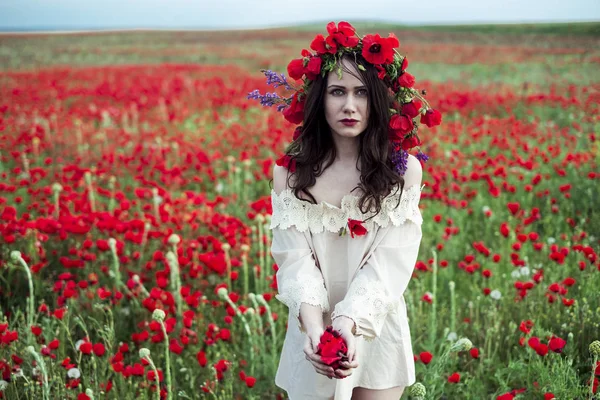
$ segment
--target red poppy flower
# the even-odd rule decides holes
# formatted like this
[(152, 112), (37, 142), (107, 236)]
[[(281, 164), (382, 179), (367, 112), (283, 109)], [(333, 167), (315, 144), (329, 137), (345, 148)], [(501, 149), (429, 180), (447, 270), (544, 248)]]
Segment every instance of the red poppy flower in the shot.
[(303, 121), (304, 115), (304, 99), (298, 100), (299, 95), (300, 91), (293, 95), (291, 104), (286, 108), (283, 112), (285, 119), (294, 124), (299, 124)]
[(329, 34), (328, 40), (330, 39), (339, 45), (346, 47), (353, 47), (357, 46), (359, 42), (359, 38), (355, 34), (355, 28), (349, 23), (344, 21), (340, 21), (336, 28), (335, 22), (330, 22), (327, 26), (327, 30)]
[(291, 60), (287, 67), (288, 74), (292, 79), (299, 80), (301, 79), (305, 72), (304, 63), (304, 59), (302, 58), (298, 58), (300, 59), (295, 59)]
[(441, 124), (442, 118), (441, 114), (439, 111), (432, 109), (428, 109), (426, 113), (425, 114), (421, 116), (420, 122), (423, 123), (429, 127), (431, 127), (436, 126)]
[(343, 369), (340, 364), (343, 361), (347, 361), (347, 346), (344, 340), (338, 331), (334, 330), (332, 326), (328, 326), (323, 334), (321, 335), (316, 354), (318, 354), (323, 362), (334, 369)]
[(401, 65), (401, 71), (405, 71), (408, 67), (408, 62), (407, 57), (404, 57)]
[(394, 140), (402, 141), (407, 134), (411, 132), (414, 126), (412, 119), (405, 115), (394, 114), (390, 120), (389, 126), (391, 131), (391, 139)]
[(330, 40), (326, 40), (322, 34), (318, 34), (313, 40), (310, 45), (311, 49), (317, 52), (318, 55), (327, 53), (334, 54), (337, 52), (337, 46), (335, 42), (332, 38), (327, 38)]
[(430, 363), (433, 357), (433, 355), (429, 352), (421, 352), (419, 355), (420, 360), (426, 365)]
[(448, 378), (448, 382), (451, 383), (459, 383), (460, 381), (460, 374), (458, 373), (454, 373), (449, 377)]
[(296, 80), (301, 80), (304, 74), (308, 79), (313, 80), (320, 74), (321, 70), (321, 58), (317, 56), (312, 56), (307, 50), (303, 50), (302, 54), (303, 56), (302, 58), (296, 59), (291, 60), (287, 67), (288, 75), (292, 78)]
[(408, 72), (404, 72), (398, 79), (398, 85), (401, 87), (412, 88), (415, 82), (415, 77), (409, 73)]
[(422, 144), (420, 140), (417, 136), (413, 135), (404, 139), (402, 142), (402, 149), (405, 150), (409, 150), (413, 148)]
[(419, 115), (422, 104), (419, 100), (414, 100), (409, 103), (403, 105), (402, 108), (402, 114), (406, 115), (411, 119), (416, 117)]
[(378, 72), (378, 77), (380, 80), (384, 80), (386, 75), (386, 69), (379, 65), (375, 65), (375, 67)]
[(302, 126), (298, 126), (294, 131), (293, 137), (293, 141), (297, 140), (300, 136), (302, 133)]
[(363, 39), (363, 43), (362, 54), (366, 61), (373, 64), (381, 64), (393, 62), (394, 56), (394, 48), (399, 47), (399, 41), (393, 33), (390, 33), (388, 38), (382, 38), (379, 34), (371, 35), (366, 35)]
[(362, 225), (363, 221), (355, 220), (349, 218), (348, 221), (348, 225), (350, 232), (352, 238), (354, 238), (354, 235), (358, 236), (362, 236), (366, 234), (367, 232), (366, 228)]
[(566, 345), (566, 341), (563, 339), (559, 337), (552, 337), (549, 341), (549, 347), (553, 352), (558, 353), (562, 353), (563, 350), (565, 345)]
[(285, 155), (276, 160), (276, 165), (281, 166), (283, 166), (293, 173), (296, 169), (296, 160), (291, 158), (288, 154)]

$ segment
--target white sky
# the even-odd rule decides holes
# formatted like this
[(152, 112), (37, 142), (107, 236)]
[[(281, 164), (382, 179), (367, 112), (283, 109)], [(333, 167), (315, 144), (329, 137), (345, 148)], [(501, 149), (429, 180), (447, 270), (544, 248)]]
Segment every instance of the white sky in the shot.
[(0, 29), (36, 27), (53, 28), (94, 28), (111, 27), (134, 28), (248, 28), (277, 26), (317, 21), (370, 20), (395, 22), (407, 24), (448, 23), (573, 21), (600, 21), (600, 0), (594, 0), (478, 0), (327, 0), (323, 1), (311, 0), (99, 0), (0, 0)]

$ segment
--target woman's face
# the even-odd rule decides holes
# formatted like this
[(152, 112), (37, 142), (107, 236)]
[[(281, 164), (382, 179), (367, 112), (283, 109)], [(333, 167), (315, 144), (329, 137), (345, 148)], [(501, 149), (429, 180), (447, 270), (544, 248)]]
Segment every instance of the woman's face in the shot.
[(367, 87), (354, 75), (360, 76), (354, 65), (345, 59), (341, 61), (347, 69), (351, 70), (353, 74), (343, 71), (342, 76), (340, 80), (335, 70), (328, 73), (326, 93), (324, 100), (325, 113), (326, 119), (333, 134), (345, 137), (357, 137), (367, 128), (369, 113)]

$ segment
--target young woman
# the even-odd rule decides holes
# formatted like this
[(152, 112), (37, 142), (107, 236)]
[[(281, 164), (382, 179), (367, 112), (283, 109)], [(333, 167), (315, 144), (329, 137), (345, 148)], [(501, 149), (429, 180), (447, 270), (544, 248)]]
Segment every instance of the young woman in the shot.
[[(271, 253), (277, 264), (278, 299), (289, 307), (288, 326), (275, 381), (276, 385), (286, 390), (290, 399), (381, 400), (400, 398), (405, 387), (416, 381), (410, 333), (403, 294), (409, 283), (417, 258), (422, 235), (422, 218), (418, 206), (421, 192), (422, 168), (419, 159), (403, 150), (407, 144), (420, 143), (416, 135), (416, 117), (421, 115), (421, 122), (433, 126), (426, 113), (437, 112), (422, 106), (424, 99), (413, 89), (400, 86), (401, 76), (405, 74), (405, 60), (395, 53), (380, 54), (398, 42), (393, 35), (386, 39), (371, 35), (359, 39), (350, 24), (342, 22), (338, 25), (328, 24), (329, 37), (317, 36), (311, 45), (316, 54), (303, 51), (301, 62), (291, 61), (288, 71), (292, 77), (302, 75), (305, 85), (295, 93), (284, 112), (287, 119), (303, 125), (294, 133), (294, 140), (273, 170), (272, 214), (271, 227), (273, 234)], [(348, 344), (348, 360), (336, 371), (324, 363), (316, 353), (320, 337), (328, 324), (337, 330)], [(419, 152), (420, 160), (428, 158)]]

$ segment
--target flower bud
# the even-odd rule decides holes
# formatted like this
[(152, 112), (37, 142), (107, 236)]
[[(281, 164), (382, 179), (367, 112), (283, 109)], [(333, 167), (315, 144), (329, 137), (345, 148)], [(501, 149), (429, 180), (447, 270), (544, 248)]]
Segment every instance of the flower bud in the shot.
[(176, 245), (180, 243), (181, 241), (179, 235), (175, 234), (171, 234), (168, 239), (168, 243), (171, 245)]
[(596, 356), (600, 356), (600, 341), (598, 340), (594, 340), (589, 346), (589, 350), (591, 354)]
[(157, 321), (159, 322), (163, 322), (166, 316), (165, 312), (163, 310), (159, 309), (155, 309), (152, 315), (152, 318)]
[(227, 288), (222, 287), (220, 288), (219, 288), (217, 292), (218, 296), (222, 299), (226, 299), (228, 295), (228, 292)]
[(19, 259), (21, 259), (21, 253), (18, 251), (11, 251), (10, 256), (11, 260), (14, 262), (18, 262)]
[(112, 238), (109, 238), (107, 242), (108, 242), (109, 247), (112, 249), (116, 248), (116, 239)]
[(454, 343), (450, 350), (453, 351), (459, 351), (457, 352), (463, 351), (467, 351), (471, 349), (472, 347), (472, 342), (467, 338), (462, 338), (460, 339)]
[(250, 248), (250, 246), (246, 244), (242, 244), (240, 247), (242, 252), (246, 253), (249, 252)]
[(417, 382), (410, 387), (409, 392), (410, 395), (419, 398), (424, 398), (426, 394), (426, 390), (425, 386), (421, 383)]
[(54, 183), (52, 186), (52, 188), (53, 192), (58, 193), (56, 192), (61, 192), (63, 190), (63, 186), (59, 183)]
[(221, 246), (223, 250), (227, 252), (228, 251), (231, 249), (231, 246), (227, 243), (223, 244), (221, 245), (223, 246)]
[(146, 348), (140, 348), (139, 353), (139, 357), (142, 359), (144, 359), (150, 356), (150, 350)]

